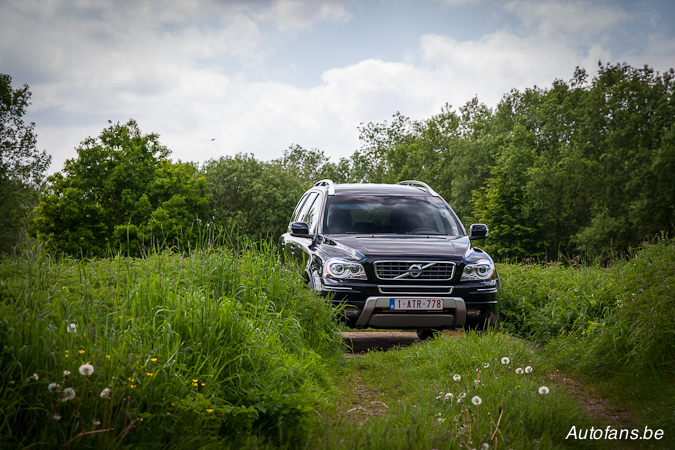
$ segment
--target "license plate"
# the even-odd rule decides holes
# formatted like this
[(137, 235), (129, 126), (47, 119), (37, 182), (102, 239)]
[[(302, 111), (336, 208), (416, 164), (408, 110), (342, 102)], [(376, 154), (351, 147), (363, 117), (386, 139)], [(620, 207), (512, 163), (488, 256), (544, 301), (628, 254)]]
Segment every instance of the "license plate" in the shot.
[(410, 298), (390, 298), (390, 310), (443, 310), (443, 299), (430, 299), (426, 298), (422, 299)]

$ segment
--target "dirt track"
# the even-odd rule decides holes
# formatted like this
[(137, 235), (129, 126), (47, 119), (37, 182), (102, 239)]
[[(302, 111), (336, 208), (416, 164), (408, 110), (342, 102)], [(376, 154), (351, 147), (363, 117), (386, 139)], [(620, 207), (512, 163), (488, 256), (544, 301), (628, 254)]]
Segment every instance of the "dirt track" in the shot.
[(387, 350), (396, 346), (408, 346), (419, 340), (416, 332), (382, 331), (372, 332), (354, 331), (342, 333), (344, 340), (351, 350), (350, 353), (355, 355), (367, 353), (370, 350)]

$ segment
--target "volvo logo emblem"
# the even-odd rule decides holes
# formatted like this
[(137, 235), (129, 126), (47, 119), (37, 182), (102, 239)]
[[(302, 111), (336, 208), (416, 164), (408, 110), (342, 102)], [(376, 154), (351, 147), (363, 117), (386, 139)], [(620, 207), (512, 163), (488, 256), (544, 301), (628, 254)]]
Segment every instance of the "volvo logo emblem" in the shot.
[(411, 277), (416, 278), (418, 278), (422, 273), (422, 269), (420, 265), (416, 264), (412, 265), (411, 265), (408, 271)]

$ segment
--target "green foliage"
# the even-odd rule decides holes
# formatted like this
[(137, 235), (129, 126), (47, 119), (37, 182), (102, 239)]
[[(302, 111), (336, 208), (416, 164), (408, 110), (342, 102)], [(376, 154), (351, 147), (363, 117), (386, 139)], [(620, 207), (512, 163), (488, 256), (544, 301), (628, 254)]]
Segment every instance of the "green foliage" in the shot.
[(41, 197), (36, 213), (35, 226), (39, 237), (48, 241), (51, 247), (71, 255), (88, 255), (103, 256), (109, 251), (124, 251), (131, 255), (140, 255), (158, 242), (162, 245), (186, 245), (197, 238), (193, 225), (195, 220), (204, 218), (208, 201), (205, 191), (205, 180), (197, 176), (197, 168), (191, 163), (171, 162), (168, 158), (170, 151), (159, 143), (157, 134), (142, 134), (135, 121), (131, 120), (124, 125), (112, 124), (97, 138), (87, 138), (78, 149), (78, 158), (66, 161), (64, 170), (49, 177), (47, 188)]
[(0, 212), (0, 253), (10, 252), (17, 243), (20, 233), (36, 204), (43, 177), (51, 161), (51, 157), (44, 151), (37, 150), (34, 123), (24, 124), (23, 117), (30, 102), (31, 93), (27, 84), (15, 90), (11, 87), (11, 76), (0, 73)]
[[(480, 335), (471, 332), (461, 336), (443, 336), (434, 340), (384, 352), (371, 352), (362, 357), (352, 359), (338, 384), (340, 396), (336, 408), (325, 425), (320, 448), (337, 449), (368, 449), (435, 448), (440, 449), (479, 448), (486, 443), (491, 448), (545, 449), (578, 448), (594, 448), (594, 442), (565, 440), (571, 426), (591, 428), (582, 407), (563, 391), (550, 384), (541, 360), (532, 348), (524, 342), (500, 333), (487, 332)], [(544, 396), (538, 392), (541, 386), (550, 387), (550, 393)], [(516, 374), (516, 368), (525, 369), (529, 365), (533, 370)], [(471, 401), (476, 395), (482, 400), (478, 406)], [(509, 357), (506, 364), (501, 363), (502, 357)], [(380, 411), (381, 415), (375, 415), (372, 411)]]
[(549, 266), (503, 264), (499, 266), (504, 288), (500, 304), (500, 315), (506, 326), (516, 334), (546, 346), (546, 350), (560, 368), (574, 371), (599, 385), (605, 392), (641, 415), (646, 424), (661, 427), (672, 444), (675, 433), (673, 418), (675, 414), (675, 392), (670, 381), (675, 373), (675, 299), (672, 287), (675, 282), (675, 245), (670, 241), (661, 239), (649, 244), (645, 244), (628, 259), (609, 268), (593, 267), (564, 267), (558, 264)]
[[(301, 441), (314, 413), (330, 389), (330, 373), (341, 358), (341, 341), (330, 305), (305, 288), (301, 276), (283, 266), (271, 246), (252, 247), (241, 242), (238, 250), (199, 251), (188, 257), (166, 252), (143, 259), (118, 258), (90, 261), (65, 259), (59, 260), (37, 251), (0, 264), (0, 411), (0, 443), (11, 448), (39, 447), (60, 448), (74, 437), (71, 448), (114, 448), (121, 442), (135, 447), (194, 448), (219, 444), (239, 448), (270, 442), (285, 446)], [(81, 376), (77, 369), (87, 361), (96, 369), (90, 377)], [(67, 387), (75, 390), (76, 398), (61, 402)], [(110, 399), (98, 396), (105, 387), (111, 387)], [(51, 393), (47, 386), (59, 382), (61, 390)], [(73, 373), (64, 379), (64, 369)]]

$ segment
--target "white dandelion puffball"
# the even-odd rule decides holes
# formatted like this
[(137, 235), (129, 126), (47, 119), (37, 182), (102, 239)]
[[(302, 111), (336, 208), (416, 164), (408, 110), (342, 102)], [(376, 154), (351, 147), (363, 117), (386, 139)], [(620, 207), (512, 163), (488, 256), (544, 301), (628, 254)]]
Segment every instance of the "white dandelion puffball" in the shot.
[(447, 419), (443, 418), (440, 418), (440, 417), (436, 420), (440, 423), (441, 423), (445, 421)]
[(541, 386), (538, 391), (541, 395), (545, 395), (549, 393), (550, 392), (548, 387), (544, 386)]
[(55, 392), (60, 390), (60, 384), (55, 382), (48, 384), (48, 390), (52, 392)]
[(94, 371), (94, 367), (90, 364), (84, 364), (80, 366), (79, 371), (81, 375), (86, 376), (90, 376)]
[(528, 374), (532, 372), (533, 370), (534, 369), (530, 366), (526, 366), (524, 370), (526, 374), (527, 372)]
[(465, 398), (467, 394), (464, 392), (463, 392), (459, 394), (459, 398), (462, 399), (464, 399)]
[(63, 394), (62, 402), (69, 401), (67, 400), (71, 400), (76, 397), (76, 393), (74, 389), (70, 387), (64, 389)]
[(39, 377), (37, 373), (34, 373), (30, 378), (30, 379), (34, 379), (36, 381), (40, 380), (39, 379)]
[(453, 377), (453, 380), (457, 382), (461, 380), (461, 376), (459, 374), (455, 374)]
[(100, 425), (101, 422), (99, 421), (101, 420), (95, 419), (94, 418), (93, 423), (96, 426)]
[(515, 370), (516, 374), (523, 374), (524, 370), (523, 372), (523, 368), (519, 368), (521, 367), (518, 368)]
[(489, 450), (489, 444), (486, 443), (482, 443), (481, 448), (480, 446), (480, 450)]
[(57, 421), (58, 421), (62, 418), (60, 414), (56, 413), (53, 414), (53, 419)]
[(70, 323), (67, 328), (68, 333), (77, 333), (77, 327), (75, 323)]
[(453, 398), (453, 394), (449, 392), (445, 394), (444, 399), (446, 400), (451, 399)]
[(109, 398), (111, 390), (109, 387), (107, 387), (101, 391), (100, 396), (100, 397), (105, 399)]
[(510, 360), (508, 357), (502, 357), (501, 359), (501, 363), (505, 365), (508, 364), (509, 364)]
[(471, 401), (474, 405), (478, 406), (482, 403), (482, 399), (478, 396), (474, 396)]
[(71, 375), (71, 371), (67, 370), (64, 370), (63, 374), (65, 378), (66, 377), (67, 377)]
[(486, 368), (488, 368), (490, 364), (488, 363), (484, 363), (483, 367)]

